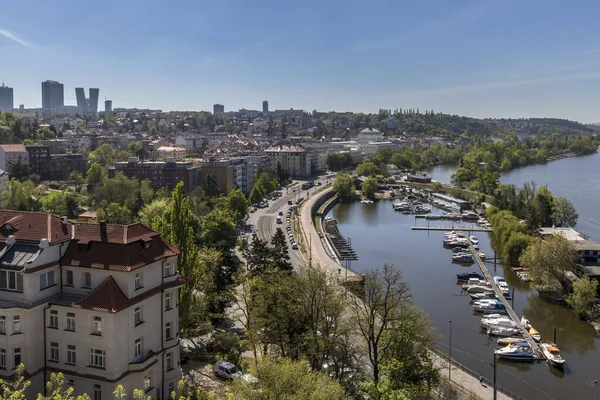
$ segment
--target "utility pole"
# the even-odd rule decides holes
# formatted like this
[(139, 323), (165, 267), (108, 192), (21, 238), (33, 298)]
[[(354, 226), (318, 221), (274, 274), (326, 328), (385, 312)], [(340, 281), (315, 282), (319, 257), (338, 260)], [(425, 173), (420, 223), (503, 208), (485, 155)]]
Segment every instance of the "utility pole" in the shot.
[(309, 267), (312, 267), (312, 243), (311, 234), (309, 231)]
[(594, 380), (596, 381), (593, 381), (594, 387), (594, 400), (597, 400), (597, 388), (598, 380)]
[(493, 400), (497, 400), (497, 382), (496, 384), (497, 376), (497, 356), (495, 352), (494, 353), (494, 357), (493, 368), (494, 366), (493, 373)]
[(449, 334), (450, 332), (449, 339), (449, 356), (448, 367), (449, 379), (451, 382), (451, 376), (452, 356), (452, 352), (451, 354), (452, 348), (452, 320), (449, 320)]

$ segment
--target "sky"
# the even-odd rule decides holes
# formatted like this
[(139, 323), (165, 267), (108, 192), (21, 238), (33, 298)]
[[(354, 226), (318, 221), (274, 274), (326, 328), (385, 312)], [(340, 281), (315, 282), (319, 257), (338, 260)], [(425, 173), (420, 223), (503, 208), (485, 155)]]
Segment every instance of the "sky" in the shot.
[(15, 105), (24, 104), (26, 108), (41, 107), (41, 82), (50, 78), (65, 84), (65, 104), (76, 104), (74, 87), (100, 87), (100, 98), (113, 100), (113, 107), (131, 107), (170, 110), (211, 110), (214, 103), (224, 104), (226, 110), (259, 109), (267, 98), (271, 109), (298, 109), (328, 111), (376, 112), (381, 108), (416, 108), (476, 117), (552, 117), (600, 123), (600, 0), (549, 1), (545, 0), (305, 0), (301, 2), (274, 0), (234, 0), (136, 1), (27, 0), (2, 2), (0, 14), (0, 79), (14, 89)]

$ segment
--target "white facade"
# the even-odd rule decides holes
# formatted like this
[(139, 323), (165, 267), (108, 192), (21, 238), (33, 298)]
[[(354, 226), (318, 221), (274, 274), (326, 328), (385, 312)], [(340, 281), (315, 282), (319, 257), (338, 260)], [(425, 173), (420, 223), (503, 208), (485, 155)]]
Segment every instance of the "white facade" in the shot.
[(267, 148), (264, 152), (270, 157), (273, 170), (277, 170), (277, 165), (281, 165), (281, 168), (288, 173), (289, 173), (292, 178), (299, 178), (311, 176), (311, 163), (307, 161), (307, 153), (305, 149), (299, 146), (278, 145)]
[(363, 151), (366, 158), (373, 158), (378, 150), (384, 148), (388, 148), (394, 150), (400, 149), (398, 143), (387, 142), (370, 142), (363, 146)]
[(379, 130), (370, 128), (366, 128), (361, 131), (360, 132), (355, 140), (361, 145), (366, 145), (370, 142), (379, 142), (383, 141), (383, 134)]
[[(122, 385), (130, 397), (134, 389), (143, 389), (154, 399), (166, 399), (170, 390), (177, 385), (181, 375), (179, 363), (178, 289), (182, 282), (176, 270), (177, 254), (168, 247), (164, 257), (154, 256), (155, 262), (120, 270), (111, 267), (115, 259), (98, 257), (99, 247), (92, 254), (94, 264), (99, 263), (107, 268), (85, 267), (86, 252), (77, 236), (78, 226), (45, 213), (26, 213), (0, 210), (0, 301), (0, 377), (7, 380), (19, 363), (24, 363), (31, 385), (26, 398), (33, 398), (44, 391), (45, 382), (53, 372), (63, 372), (67, 385), (74, 387), (76, 394), (86, 393), (93, 399), (111, 399), (116, 385)], [(87, 246), (114, 247), (117, 254), (123, 246), (132, 246), (131, 253), (147, 251), (161, 252), (161, 237), (137, 223), (128, 228), (140, 233), (141, 239), (135, 237), (127, 243), (112, 242), (110, 238), (120, 236), (113, 226), (104, 227), (110, 234), (106, 242), (89, 240)], [(40, 238), (38, 244), (32, 244), (33, 238), (42, 231), (55, 239)], [(75, 265), (70, 265), (71, 260), (77, 260)], [(101, 254), (110, 253), (101, 248)]]
[(162, 146), (156, 149), (156, 158), (170, 158), (181, 159), (186, 157), (187, 153), (186, 149), (182, 147)]
[(12, 163), (18, 162), (19, 158), (25, 163), (28, 163), (28, 153), (25, 148), (23, 144), (14, 144), (10, 145), (0, 145), (0, 170), (8, 171), (9, 170), (8, 166)]

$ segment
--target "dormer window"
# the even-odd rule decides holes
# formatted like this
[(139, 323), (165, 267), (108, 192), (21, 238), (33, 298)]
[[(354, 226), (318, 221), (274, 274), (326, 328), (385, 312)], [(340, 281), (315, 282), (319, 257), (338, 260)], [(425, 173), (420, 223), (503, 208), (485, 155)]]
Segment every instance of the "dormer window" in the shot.
[(149, 249), (151, 246), (151, 241), (145, 241), (143, 245), (144, 247), (144, 249)]
[(15, 229), (15, 227), (9, 223), (7, 223), (2, 226), (3, 231), (4, 230), (9, 231), (14, 231)]

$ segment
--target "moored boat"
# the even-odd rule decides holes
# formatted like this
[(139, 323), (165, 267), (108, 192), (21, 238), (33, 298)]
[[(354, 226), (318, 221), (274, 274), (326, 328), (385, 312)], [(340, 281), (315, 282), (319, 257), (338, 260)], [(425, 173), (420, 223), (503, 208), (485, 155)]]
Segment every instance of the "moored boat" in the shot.
[(499, 301), (495, 301), (494, 303), (488, 302), (481, 303), (477, 303), (473, 305), (474, 310), (479, 312), (486, 313), (494, 313), (503, 312), (505, 311), (505, 307), (503, 303)]
[(473, 245), (475, 245), (479, 243), (479, 240), (477, 236), (473, 235), (471, 237), (470, 235), (470, 240)]
[(535, 357), (532, 350), (530, 345), (525, 342), (520, 342), (522, 343), (511, 344), (505, 347), (499, 348), (493, 352), (500, 358), (516, 361), (534, 361)]
[(517, 328), (517, 324), (509, 318), (507, 317), (500, 317), (498, 318), (490, 318), (482, 319), (481, 322), (481, 326), (486, 328), (501, 327)]
[(474, 261), (472, 254), (463, 252), (459, 252), (459, 253), (452, 254), (452, 260), (456, 262), (465, 263), (473, 263)]
[(490, 336), (505, 336), (509, 337), (517, 335), (520, 332), (518, 328), (512, 327), (496, 326), (491, 327), (487, 328), (487, 334)]
[(477, 293), (469, 293), (468, 291), (468, 295), (475, 301), (485, 299), (492, 299), (497, 300), (497, 298), (494, 292), (490, 289), (490, 291), (486, 291)]
[(533, 340), (539, 343), (541, 340), (541, 334), (533, 327), (529, 329), (529, 333)]
[(543, 353), (546, 358), (546, 362), (551, 365), (557, 368), (562, 369), (566, 361), (561, 357), (559, 348), (553, 343), (547, 342), (549, 343), (542, 343), (541, 348)]
[(502, 337), (504, 338), (500, 338), (497, 340), (497, 344), (502, 346), (506, 346), (511, 344), (515, 344), (523, 342), (523, 338), (521, 337)]
[(475, 279), (483, 280), (484, 278), (482, 275), (476, 272), (472, 271), (473, 272), (469, 272), (461, 273), (457, 274), (457, 280), (462, 281), (467, 281), (472, 278), (477, 278)]

